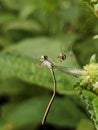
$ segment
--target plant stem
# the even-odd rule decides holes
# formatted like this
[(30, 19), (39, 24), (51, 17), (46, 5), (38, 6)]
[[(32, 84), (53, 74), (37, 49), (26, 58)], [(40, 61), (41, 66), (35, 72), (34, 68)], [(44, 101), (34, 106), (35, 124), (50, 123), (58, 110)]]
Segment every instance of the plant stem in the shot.
[(46, 120), (47, 116), (52, 104), (56, 94), (56, 79), (55, 74), (53, 69), (54, 68), (50, 69), (53, 81), (54, 85), (53, 94), (49, 102), (43, 117), (42, 122), (42, 124), (43, 126)]

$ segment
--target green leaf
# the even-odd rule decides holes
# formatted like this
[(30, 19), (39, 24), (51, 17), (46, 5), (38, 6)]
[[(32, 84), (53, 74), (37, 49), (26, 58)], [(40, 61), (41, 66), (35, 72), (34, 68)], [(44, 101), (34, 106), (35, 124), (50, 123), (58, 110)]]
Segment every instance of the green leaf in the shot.
[(0, 37), (0, 49), (2, 50), (6, 48), (10, 45), (11, 45), (11, 43), (10, 39), (5, 39), (5, 37)]
[[(42, 55), (48, 55), (49, 57), (49, 59), (56, 59), (54, 60), (55, 62), (58, 54), (59, 54), (60, 50), (59, 46), (61, 42), (56, 39), (48, 38), (36, 38), (34, 39), (29, 39), (22, 42), (20, 43), (22, 44), (18, 44), (6, 50), (6, 53), (2, 53), (0, 56), (0, 78), (4, 78), (3, 79), (10, 77), (17, 77), (27, 82), (39, 85), (40, 86), (45, 87), (49, 89), (53, 89), (53, 83), (51, 75), (49, 70), (46, 68), (41, 69), (39, 66), (39, 62), (35, 63), (36, 59), (40, 61), (39, 57)], [(57, 82), (58, 86), (57, 85), (57, 90), (59, 93), (66, 94), (73, 94), (73, 89), (72, 87), (74, 83), (77, 80), (74, 78), (60, 73), (55, 70)], [(74, 62), (70, 57), (69, 55), (69, 59), (67, 55), (67, 57), (68, 59), (64, 62), (60, 64), (66, 66), (70, 67), (73, 66)], [(34, 60), (35, 58), (35, 62)]]
[(95, 115), (95, 121), (94, 119), (96, 129), (98, 130), (98, 98), (95, 98), (92, 102)]
[[(48, 103), (50, 98), (46, 97), (37, 97), (23, 102), (17, 105), (13, 110), (8, 113), (5, 121), (1, 122), (0, 129), (5, 130), (7, 130), (3, 128), (5, 128), (9, 125), (12, 126), (13, 129), (18, 128), (27, 124), (40, 124), (46, 107)], [(46, 124), (47, 123), (49, 123), (60, 126), (65, 126), (76, 127), (78, 123), (81, 119), (85, 117), (77, 108), (73, 102), (67, 98), (64, 98), (63, 100), (59, 98), (56, 98), (50, 110), (50, 112), (48, 116)], [(69, 108), (73, 109), (73, 111), (69, 111)]]
[[(10, 54), (6, 53), (8, 54), (4, 54), (0, 55), (0, 77), (1, 79), (5, 79), (11, 77), (17, 77), (27, 82), (39, 85), (43, 87), (45, 87), (49, 89), (53, 89), (53, 84), (52, 79), (50, 73), (50, 72), (47, 68), (45, 69), (41, 69), (34, 63), (32, 58), (29, 58), (18, 55), (13, 55), (9, 53)], [(58, 86), (57, 91), (60, 93), (73, 93), (72, 87), (71, 87), (73, 83), (76, 80), (72, 78), (69, 79), (66, 75), (66, 79), (65, 77), (62, 73), (61, 75), (60, 72), (56, 72), (57, 78)], [(66, 86), (66, 88), (64, 84), (68, 84)], [(41, 76), (41, 81), (40, 79)]]
[(25, 40), (18, 42), (18, 44), (14, 46), (13, 46), (6, 51), (8, 51), (24, 56), (25, 56), (35, 59), (41, 58), (42, 55), (48, 55), (49, 59), (56, 64), (57, 62), (57, 57), (58, 57), (60, 53), (65, 53), (67, 57), (65, 61), (60, 64), (61, 65), (68, 67), (78, 67), (74, 65), (78, 64), (77, 63), (75, 58), (73, 54), (71, 55), (70, 53), (72, 44), (75, 38), (75, 36), (66, 35), (65, 37), (65, 35), (62, 37), (58, 36), (58, 38), (41, 37), (25, 39)]
[(90, 0), (82, 0), (85, 2), (90, 2)]
[(16, 16), (10, 13), (5, 13), (3, 14), (4, 13), (0, 14), (0, 24), (5, 24), (16, 19)]
[(92, 101), (95, 97), (96, 99), (96, 95), (93, 93), (87, 90), (82, 90), (82, 93), (84, 97), (90, 101)]
[(14, 95), (18, 94), (22, 93), (24, 89), (26, 86), (27, 85), (23, 82), (17, 79), (13, 79), (15, 78), (12, 79), (0, 80), (0, 95), (6, 94), (11, 96), (12, 95), (16, 96)]
[(90, 59), (90, 63), (96, 63), (96, 54), (93, 54)]
[(87, 4), (98, 18), (98, 0), (83, 0), (86, 4), (87, 2)]
[(24, 6), (21, 8), (21, 10), (19, 16), (20, 18), (25, 19), (35, 11), (36, 7), (34, 4), (28, 4)]
[(20, 3), (15, 1), (16, 0), (8, 0), (10, 1), (6, 0), (1, 0), (4, 5), (9, 9), (18, 10), (20, 6)]
[(79, 124), (76, 130), (95, 130), (93, 123), (92, 124), (91, 120), (86, 119), (82, 119)]
[(4, 26), (4, 30), (6, 31), (13, 30), (20, 30), (18, 29), (22, 30), (34, 32), (34, 31), (39, 32), (43, 31), (42, 30), (42, 29), (41, 25), (37, 22), (33, 20), (15, 20), (13, 21), (12, 21), (8, 23)]

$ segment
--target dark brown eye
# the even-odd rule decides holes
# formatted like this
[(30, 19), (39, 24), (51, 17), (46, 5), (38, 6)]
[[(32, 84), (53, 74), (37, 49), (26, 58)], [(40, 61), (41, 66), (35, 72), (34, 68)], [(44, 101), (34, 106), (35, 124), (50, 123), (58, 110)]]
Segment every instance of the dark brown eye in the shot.
[(62, 53), (60, 53), (60, 55), (58, 57), (59, 59), (64, 60), (66, 59), (66, 55)]
[(58, 61), (61, 62), (64, 60), (66, 60), (66, 55), (62, 53), (60, 53), (58, 57)]
[(48, 56), (47, 55), (43, 55), (41, 58), (44, 60), (48, 60)]
[(48, 56), (45, 55), (44, 58), (46, 60), (48, 60)]
[(62, 54), (62, 60), (65, 60), (66, 59), (66, 55), (64, 54)]

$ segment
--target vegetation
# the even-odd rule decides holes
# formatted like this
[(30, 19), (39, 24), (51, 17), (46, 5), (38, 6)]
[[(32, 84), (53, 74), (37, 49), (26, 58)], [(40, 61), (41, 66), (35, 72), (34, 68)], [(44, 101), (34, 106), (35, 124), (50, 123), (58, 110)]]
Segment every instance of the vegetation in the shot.
[[(82, 2), (79, 0), (72, 1), (72, 0), (17, 0), (0, 0), (0, 130), (44, 130), (48, 129), (59, 130), (95, 130), (95, 128), (98, 130), (98, 87), (98, 50), (98, 25), (97, 21), (98, 13), (98, 0), (85, 0)], [(47, 55), (54, 65), (58, 67), (54, 69), (56, 78), (57, 84), (56, 96), (54, 101), (48, 114), (46, 122), (44, 126), (41, 125), (41, 121), (48, 103), (51, 97), (53, 89), (53, 83), (51, 75), (49, 69), (41, 67), (41, 63), (40, 59), (42, 55)], [(57, 58), (60, 53), (66, 54), (66, 60), (58, 64)], [(77, 73), (76, 78), (69, 70), (80, 70), (81, 67), (81, 74)], [(66, 74), (66, 71), (71, 74), (71, 75)]]

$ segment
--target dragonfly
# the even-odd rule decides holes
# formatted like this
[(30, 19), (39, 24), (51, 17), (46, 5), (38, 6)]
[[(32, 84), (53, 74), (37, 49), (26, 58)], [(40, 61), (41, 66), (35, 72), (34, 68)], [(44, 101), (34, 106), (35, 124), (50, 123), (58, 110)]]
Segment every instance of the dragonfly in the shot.
[(62, 48), (62, 44), (60, 47), (60, 52), (57, 58), (57, 62), (60, 63), (66, 60), (66, 55)]
[[(56, 90), (57, 86), (56, 77), (54, 71), (54, 69), (56, 69), (65, 73), (68, 74), (72, 75), (76, 77), (79, 76), (79, 71), (81, 74), (81, 70), (79, 69), (77, 69), (73, 68), (75, 69), (66, 67), (56, 65), (52, 62), (49, 60), (47, 55), (45, 55), (41, 57), (43, 59), (41, 60), (43, 65), (50, 69), (50, 70), (52, 77), (54, 86), (53, 89), (53, 94), (49, 102), (43, 117), (42, 120), (42, 125), (44, 125), (49, 111), (54, 99), (56, 95)], [(58, 56), (57, 59), (58, 63), (60, 63), (66, 60), (67, 56), (66, 58), (66, 54), (61, 51)], [(70, 50), (71, 56), (73, 54)]]
[[(76, 58), (71, 45), (68, 47), (67, 46), (67, 51), (64, 47), (64, 51), (62, 47), (63, 47), (61, 44), (60, 48), (60, 52), (57, 58), (58, 63), (66, 62), (67, 58), (71, 57), (70, 58), (70, 61), (69, 62), (73, 62), (74, 66), (73, 68), (73, 66), (69, 67), (68, 67), (57, 65), (56, 64), (54, 68), (64, 73), (72, 76), (77, 77), (81, 74), (81, 70), (78, 65), (77, 62)], [(68, 63), (70, 64), (72, 63)], [(68, 56), (70, 57), (67, 57)]]

